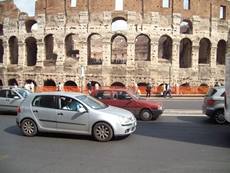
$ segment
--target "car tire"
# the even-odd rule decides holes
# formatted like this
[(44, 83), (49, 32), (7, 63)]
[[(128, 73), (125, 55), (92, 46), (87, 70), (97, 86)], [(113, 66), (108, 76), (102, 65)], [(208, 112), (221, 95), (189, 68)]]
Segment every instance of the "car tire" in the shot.
[(140, 113), (139, 115), (141, 120), (144, 121), (149, 121), (153, 119), (153, 115), (151, 111), (147, 109), (143, 109)]
[(221, 124), (225, 124), (226, 122), (224, 115), (224, 110), (217, 110), (214, 114), (214, 119), (216, 123)]
[(110, 141), (113, 137), (113, 130), (111, 126), (107, 123), (103, 122), (100, 122), (96, 123), (93, 127), (93, 135), (96, 140), (100, 142), (105, 142)]
[(37, 126), (35, 122), (31, 119), (24, 119), (21, 124), (21, 128), (22, 132), (25, 136), (29, 136), (30, 137), (35, 136), (38, 132)]

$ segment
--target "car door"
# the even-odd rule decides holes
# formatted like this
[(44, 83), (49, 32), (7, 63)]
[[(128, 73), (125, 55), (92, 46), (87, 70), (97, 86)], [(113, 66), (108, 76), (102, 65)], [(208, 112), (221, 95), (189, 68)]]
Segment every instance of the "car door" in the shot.
[(11, 111), (16, 112), (16, 109), (20, 104), (23, 100), (24, 98), (19, 94), (15, 91), (13, 90), (7, 90), (6, 95), (6, 103), (8, 107), (8, 110)]
[(114, 101), (113, 105), (119, 107), (130, 111), (134, 113), (135, 115), (136, 113), (139, 105), (138, 104), (130, 95), (130, 94), (125, 91), (114, 91), (113, 96), (114, 94)]
[(85, 108), (78, 100), (65, 96), (60, 96), (58, 100), (59, 106), (58, 113), (57, 111), (58, 116), (57, 123), (57, 127), (59, 130), (63, 130), (72, 131), (72, 130), (76, 132), (86, 133), (88, 130), (89, 113), (87, 112), (80, 112), (79, 109), (84, 107)]
[(40, 123), (43, 128), (57, 129), (57, 120), (58, 114), (57, 109), (58, 111), (57, 97), (53, 95), (39, 95), (37, 96), (36, 96), (32, 103), (32, 111), (34, 115), (35, 116), (36, 116)]
[(7, 111), (8, 108), (6, 107), (8, 107), (7, 100), (6, 96), (7, 90), (0, 90), (0, 111)]

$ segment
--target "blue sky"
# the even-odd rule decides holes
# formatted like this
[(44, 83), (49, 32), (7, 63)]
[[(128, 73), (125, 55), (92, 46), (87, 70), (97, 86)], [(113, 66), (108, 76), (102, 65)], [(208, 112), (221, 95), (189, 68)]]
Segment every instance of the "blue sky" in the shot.
[[(29, 16), (33, 16), (35, 15), (34, 10), (35, 12), (35, 0), (14, 0), (14, 2), (16, 5), (20, 10), (20, 11), (28, 13)], [(0, 2), (2, 1), (6, 1), (4, 0), (0, 0)]]
[(14, 2), (19, 9), (23, 12), (29, 13), (27, 14), (30, 16), (34, 16), (35, 4), (35, 0), (14, 0)]

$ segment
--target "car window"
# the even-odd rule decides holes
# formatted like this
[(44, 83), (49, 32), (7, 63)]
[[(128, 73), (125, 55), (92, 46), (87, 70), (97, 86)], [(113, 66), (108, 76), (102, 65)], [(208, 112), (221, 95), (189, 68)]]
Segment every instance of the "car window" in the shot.
[(207, 96), (212, 96), (218, 91), (214, 88), (210, 88), (207, 94)]
[(60, 108), (64, 110), (74, 111), (78, 111), (79, 113), (79, 109), (83, 107), (83, 105), (81, 103), (74, 99), (69, 97), (63, 96), (62, 95), (59, 99), (59, 102), (61, 106)]
[(1, 90), (0, 93), (0, 97), (4, 97), (5, 99), (6, 95), (6, 90)]
[(75, 97), (81, 101), (81, 102), (94, 109), (103, 109), (109, 106), (107, 106), (107, 105), (92, 97), (90, 96), (83, 95)]
[(101, 99), (111, 99), (112, 98), (111, 95), (111, 91), (98, 91), (97, 95), (96, 93), (96, 98)]
[(30, 91), (29, 91), (22, 89), (17, 89), (17, 91), (21, 96), (25, 98), (29, 95)]
[(7, 98), (14, 98), (16, 96), (20, 98), (18, 94), (14, 91), (12, 90), (8, 90), (7, 93)]
[[(127, 92), (123, 91), (118, 91), (117, 94), (117, 99), (124, 100), (130, 100), (131, 98), (129, 94)], [(116, 95), (116, 94), (115, 93), (115, 95)]]
[(33, 100), (32, 105), (33, 106), (48, 108), (52, 108), (56, 109), (58, 108), (56, 100), (56, 97), (51, 95), (41, 95), (43, 96), (38, 96)]

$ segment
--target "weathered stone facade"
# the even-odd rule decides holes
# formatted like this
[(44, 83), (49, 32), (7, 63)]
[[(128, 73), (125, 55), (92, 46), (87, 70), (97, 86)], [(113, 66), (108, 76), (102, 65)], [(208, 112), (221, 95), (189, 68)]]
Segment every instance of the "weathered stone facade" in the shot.
[[(89, 80), (98, 82), (101, 86), (109, 86), (117, 82), (127, 85), (133, 80), (139, 83), (145, 83), (152, 79), (155, 84), (161, 84), (163, 81), (181, 85), (185, 83), (196, 86), (202, 84), (212, 85), (216, 80), (224, 82), (224, 62), (230, 15), (230, 3), (225, 0), (194, 0), (190, 2), (189, 9), (185, 9), (181, 0), (171, 0), (168, 8), (162, 8), (162, 0), (123, 0), (123, 9), (115, 10), (115, 0), (77, 0), (77, 4), (71, 7), (71, 0), (36, 0), (36, 15), (32, 17), (18, 11), (12, 0), (8, 0), (0, 3), (0, 78), (4, 86), (16, 81), (19, 85), (23, 85), (25, 81), (32, 80), (39, 86), (48, 85), (54, 85), (60, 82), (76, 83), (79, 87), (83, 79), (83, 85)], [(113, 30), (113, 24), (119, 20), (127, 24), (127, 30)], [(80, 74), (83, 67), (86, 76), (82, 79)], [(220, 7), (223, 11), (223, 16), (220, 17)]]

